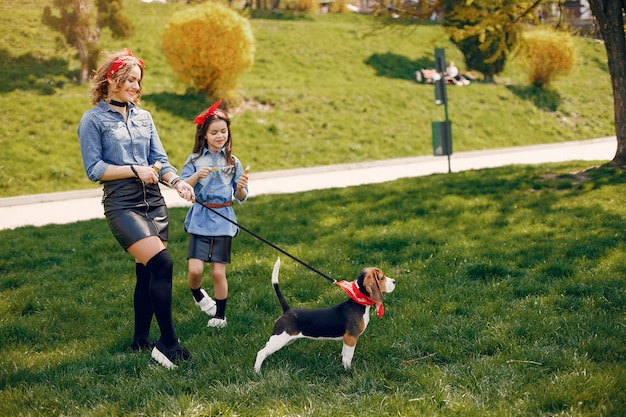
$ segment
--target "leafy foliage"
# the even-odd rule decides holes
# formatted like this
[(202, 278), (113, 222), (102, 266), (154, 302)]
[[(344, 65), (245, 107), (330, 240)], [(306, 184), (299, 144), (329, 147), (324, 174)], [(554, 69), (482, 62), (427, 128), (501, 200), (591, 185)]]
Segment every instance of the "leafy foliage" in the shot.
[(235, 94), (235, 89), (238, 77), (252, 66), (254, 59), (255, 43), (249, 21), (231, 9), (219, 3), (210, 2), (174, 13), (169, 20), (162, 44), (164, 56), (180, 80), (185, 83), (193, 83), (197, 89), (214, 98), (232, 98)]
[(45, 6), (42, 19), (44, 24), (61, 33), (66, 44), (76, 49), (81, 63), (80, 79), (81, 83), (87, 81), (89, 70), (95, 67), (99, 52), (98, 45), (98, 32), (92, 23), (93, 17), (88, 0), (54, 0), (53, 5), (57, 8), (60, 15), (54, 15), (50, 6)]
[(575, 64), (575, 55), (576, 51), (570, 35), (564, 32), (559, 32), (543, 29), (524, 33), (524, 40), (522, 49), (520, 56), (528, 68), (530, 82), (533, 86), (546, 89), (552, 81), (558, 77), (567, 75), (571, 72)]
[(480, 37), (476, 35), (455, 42), (464, 56), (465, 63), (469, 69), (476, 70), (483, 74), (485, 80), (493, 80), (494, 76), (503, 72), (508, 58), (507, 54), (499, 53), (500, 48), (504, 44), (510, 47), (517, 43), (518, 36), (517, 32), (510, 32), (492, 36), (485, 38), (485, 41), (481, 41)]
[(528, 12), (527, 2), (519, 2), (515, 0), (480, 0), (469, 2), (462, 0), (446, 0), (444, 8), (445, 26), (453, 42), (459, 47), (465, 58), (465, 62), (468, 67), (484, 74), (485, 79), (492, 80), (493, 76), (502, 72), (509, 56), (519, 43), (520, 39), (520, 32), (519, 25), (514, 24), (519, 18), (521, 13)]
[(289, 0), (284, 3), (284, 9), (289, 11), (302, 12), (310, 12), (316, 9), (317, 3), (312, 0)]
[(124, 15), (122, 13), (122, 0), (96, 0), (96, 2), (98, 13), (97, 26), (99, 30), (105, 27), (109, 27), (111, 30), (113, 39), (122, 39), (128, 37), (133, 33), (134, 29), (132, 22)]
[(99, 38), (102, 28), (107, 27), (111, 28), (114, 39), (123, 39), (133, 34), (133, 24), (121, 13), (122, 5), (121, 0), (96, 0), (97, 17), (93, 15), (89, 0), (53, 0), (53, 5), (59, 14), (54, 14), (51, 6), (45, 6), (43, 11), (42, 22), (51, 28), (61, 33), (66, 44), (76, 49), (81, 63), (80, 82), (86, 82), (90, 71), (96, 67), (99, 55), (101, 51), (99, 47)]

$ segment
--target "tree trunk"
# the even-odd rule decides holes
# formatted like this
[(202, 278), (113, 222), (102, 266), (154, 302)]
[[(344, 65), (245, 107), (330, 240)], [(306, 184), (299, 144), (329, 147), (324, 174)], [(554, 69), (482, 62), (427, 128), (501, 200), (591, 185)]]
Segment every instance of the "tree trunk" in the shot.
[(612, 85), (614, 102), (615, 129), (617, 140), (617, 151), (611, 164), (622, 167), (626, 167), (626, 34), (624, 30), (624, 19), (623, 14), (626, 10), (626, 0), (589, 0), (590, 7), (599, 27), (600, 33), (604, 41), (608, 60), (608, 67)]
[(74, 0), (74, 7), (76, 15), (75, 31), (76, 37), (76, 46), (81, 66), (79, 77), (79, 83), (87, 82), (89, 78), (91, 53), (98, 40), (96, 29), (92, 26), (90, 8), (87, 0)]

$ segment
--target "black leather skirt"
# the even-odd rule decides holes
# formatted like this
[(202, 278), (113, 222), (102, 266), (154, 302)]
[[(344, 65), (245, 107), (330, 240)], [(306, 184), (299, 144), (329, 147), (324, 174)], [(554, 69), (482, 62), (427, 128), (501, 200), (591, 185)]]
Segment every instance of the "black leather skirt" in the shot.
[(122, 247), (126, 250), (133, 244), (142, 239), (149, 236), (157, 236), (164, 241), (168, 241), (168, 213), (166, 205), (158, 184), (146, 184), (136, 179), (125, 179), (121, 180), (109, 181), (104, 184), (104, 192), (103, 199), (104, 213), (112, 233)]

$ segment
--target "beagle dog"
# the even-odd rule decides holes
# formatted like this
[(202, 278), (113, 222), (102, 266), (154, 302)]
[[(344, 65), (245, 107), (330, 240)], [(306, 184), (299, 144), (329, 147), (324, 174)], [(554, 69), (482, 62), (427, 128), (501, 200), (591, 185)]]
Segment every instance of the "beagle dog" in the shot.
[(383, 294), (392, 292), (395, 287), (395, 280), (385, 276), (381, 270), (373, 267), (365, 268), (361, 271), (356, 280), (351, 282), (335, 282), (351, 297), (346, 301), (330, 308), (318, 309), (291, 309), (280, 291), (278, 284), (278, 279), (280, 264), (279, 257), (274, 266), (272, 276), (272, 283), (283, 313), (275, 322), (271, 336), (265, 346), (257, 354), (254, 369), (258, 374), (265, 359), (285, 346), (300, 338), (343, 340), (342, 357), (342, 363), (345, 369), (350, 368), (357, 341), (368, 325), (371, 305), (376, 305), (379, 318), (383, 316), (383, 308), (382, 301)]

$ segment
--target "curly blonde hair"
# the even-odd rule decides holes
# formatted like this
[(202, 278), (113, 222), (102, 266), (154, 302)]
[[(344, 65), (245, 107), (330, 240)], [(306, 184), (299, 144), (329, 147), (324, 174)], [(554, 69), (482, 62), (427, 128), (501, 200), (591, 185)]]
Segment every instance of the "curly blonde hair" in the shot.
[[(108, 80), (115, 81), (119, 87), (127, 79), (130, 72), (133, 67), (138, 66), (141, 71), (141, 78), (139, 81), (140, 88), (133, 102), (139, 106), (141, 95), (141, 81), (143, 78), (143, 61), (131, 55), (127, 49), (118, 51), (105, 56), (103, 61), (99, 67), (95, 70), (91, 82), (91, 101), (92, 105), (96, 105), (100, 100), (109, 98), (109, 85)], [(123, 57), (126, 62), (119, 70), (109, 77), (107, 76), (111, 69), (114, 62)]]

